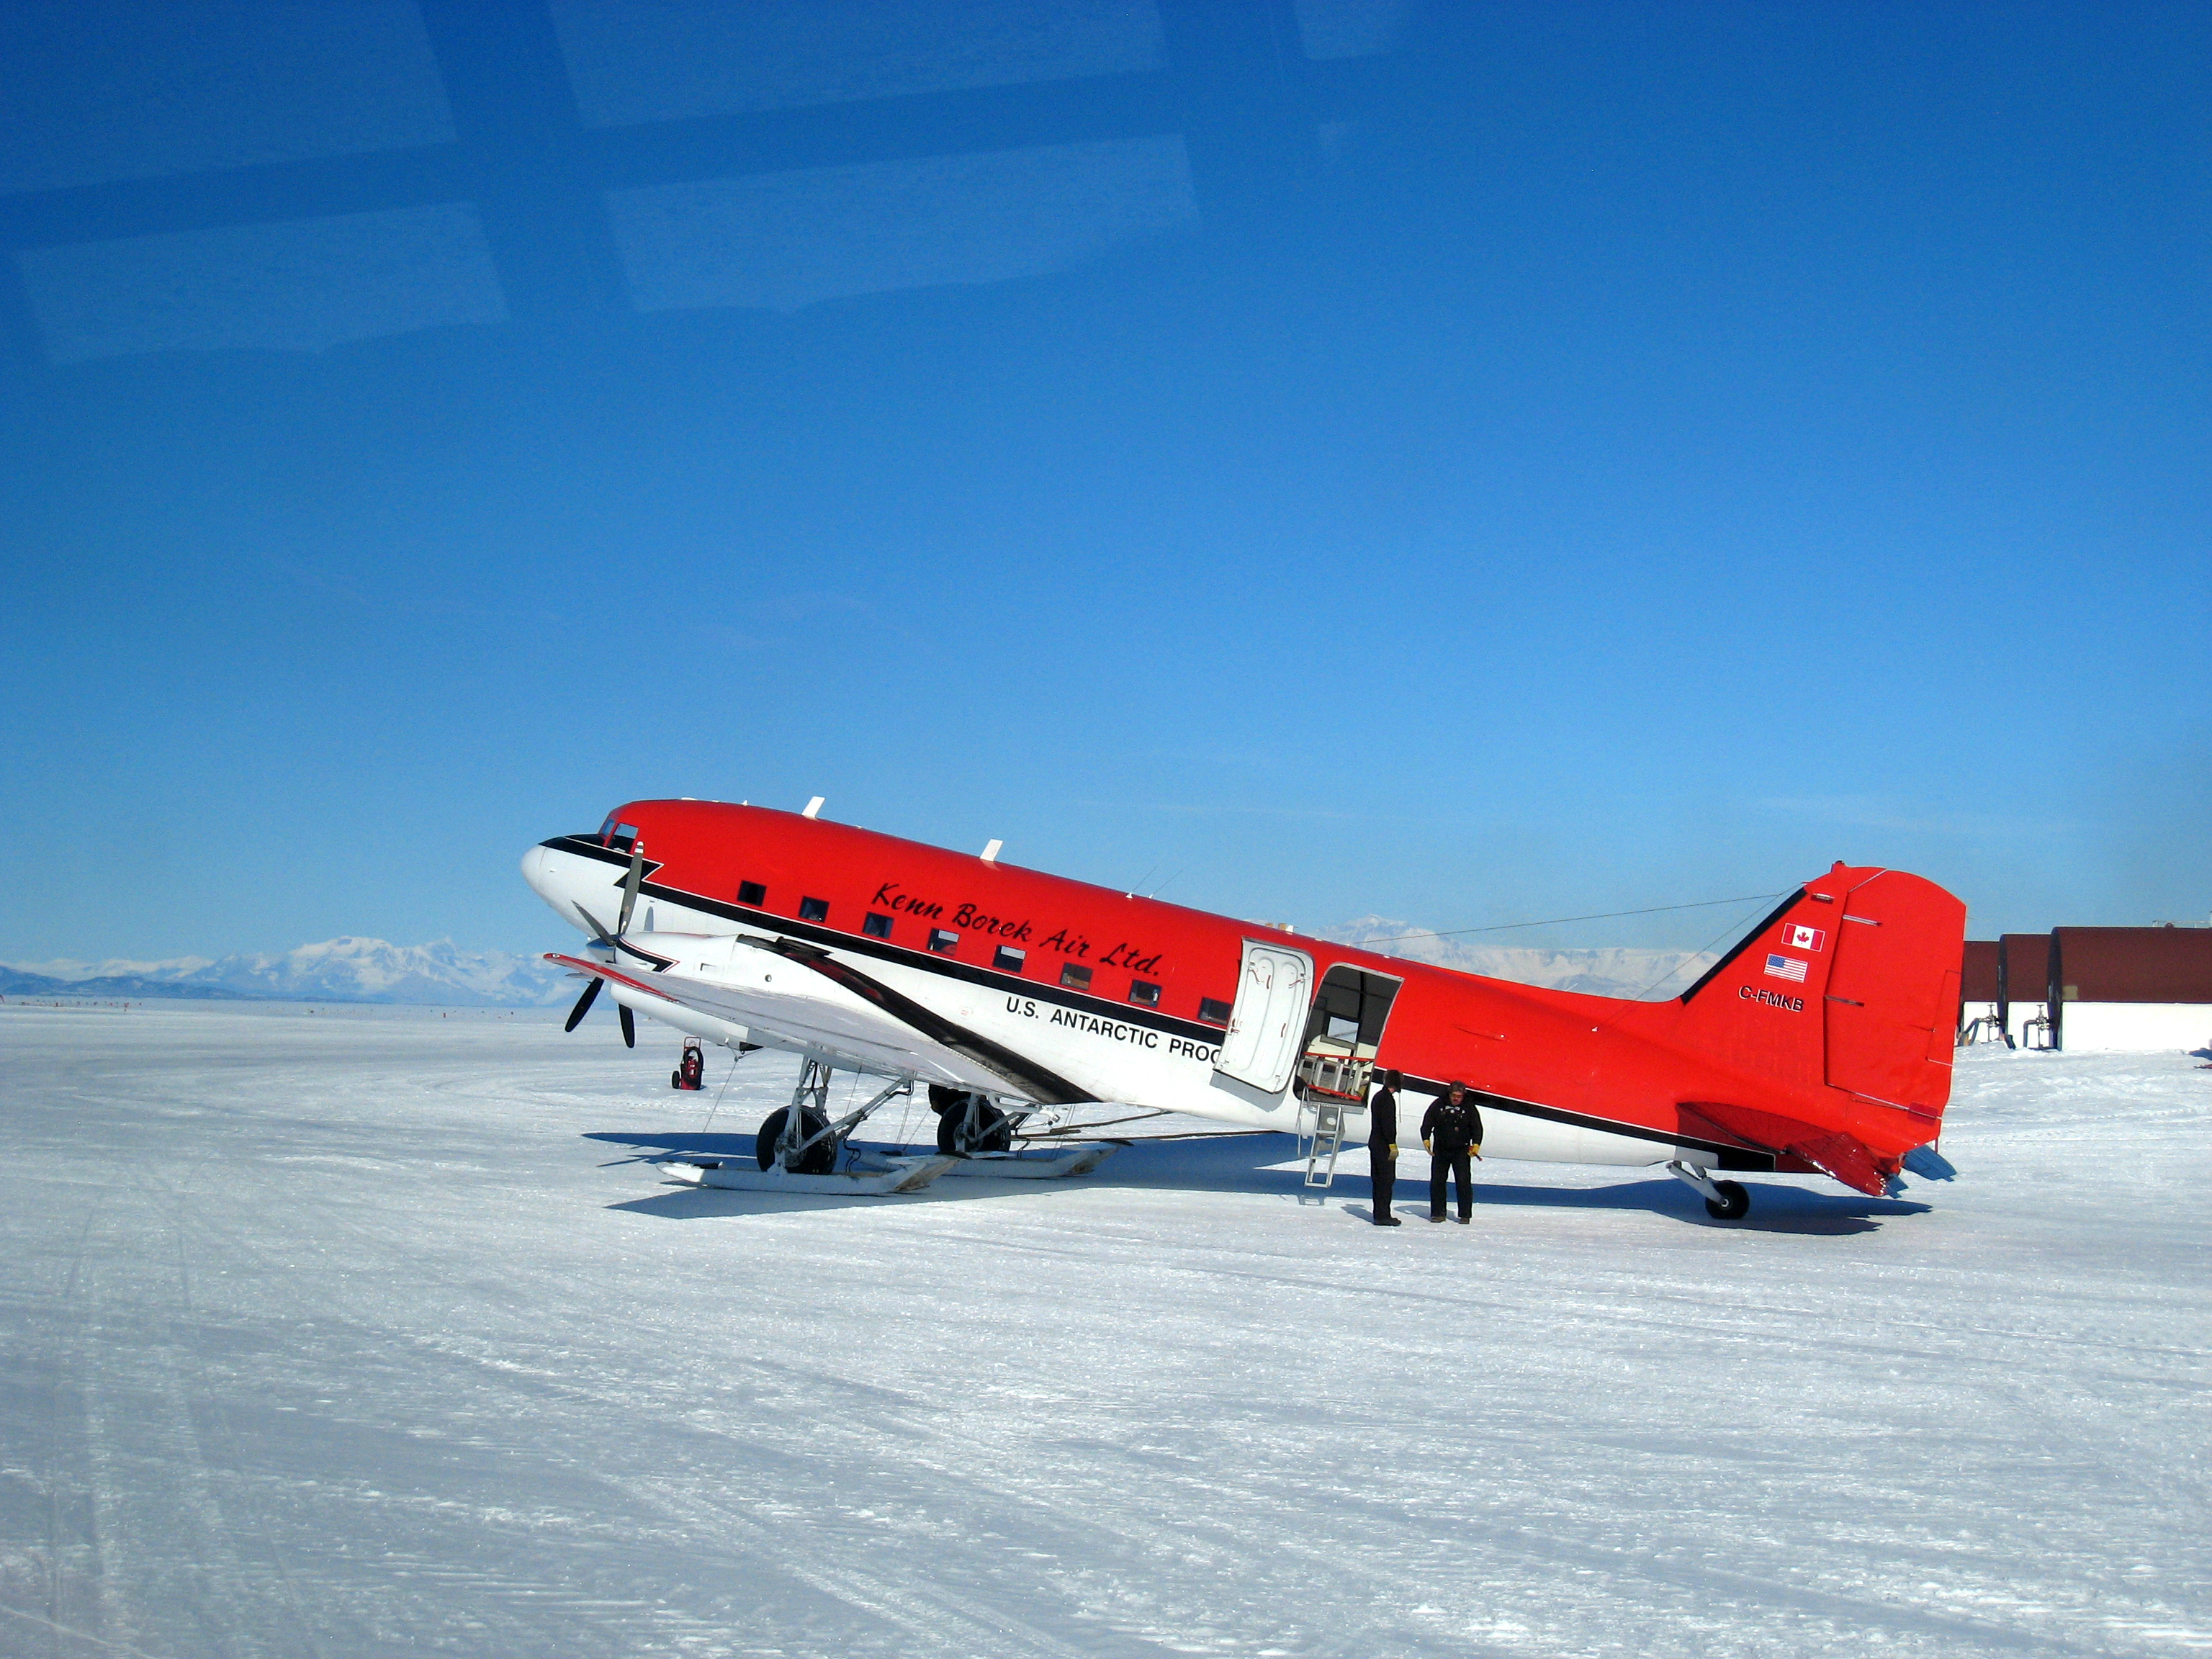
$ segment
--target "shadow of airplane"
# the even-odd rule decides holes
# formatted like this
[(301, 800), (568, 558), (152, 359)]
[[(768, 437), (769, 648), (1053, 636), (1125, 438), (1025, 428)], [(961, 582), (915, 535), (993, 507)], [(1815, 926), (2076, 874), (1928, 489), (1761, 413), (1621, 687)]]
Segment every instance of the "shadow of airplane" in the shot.
[[(896, 1203), (958, 1202), (1005, 1195), (1013, 1189), (1042, 1195), (1099, 1188), (1224, 1193), (1320, 1199), (1322, 1190), (1304, 1188), (1295, 1162), (1295, 1137), (1257, 1131), (1252, 1134), (1132, 1142), (1090, 1174), (1061, 1181), (1008, 1181), (972, 1176), (944, 1177), (916, 1194), (891, 1195), (790, 1194), (671, 1185), (649, 1196), (612, 1204), (611, 1208), (678, 1218), (760, 1215)], [(1673, 1178), (1644, 1177), (1600, 1187), (1527, 1185), (1501, 1181), (1477, 1181), (1474, 1190), (1477, 1208), (1640, 1211), (1678, 1222), (1721, 1231), (1839, 1236), (1877, 1231), (1885, 1219), (1929, 1212), (1933, 1206), (1914, 1200), (1820, 1192), (1787, 1183), (1754, 1183), (1752, 1212), (1735, 1223), (1712, 1219), (1696, 1192)], [(675, 1152), (750, 1162), (756, 1156), (752, 1134), (704, 1133), (673, 1130), (661, 1133), (591, 1132), (583, 1139), (635, 1150), (634, 1158), (612, 1160), (617, 1164)], [(1425, 1174), (1401, 1176), (1399, 1211), (1409, 1221), (1425, 1217)], [(1372, 1192), (1367, 1175), (1345, 1170), (1327, 1194), (1335, 1200), (1367, 1198)], [(934, 1146), (868, 1144), (872, 1151), (925, 1152)], [(1371, 1209), (1343, 1205), (1347, 1212), (1371, 1223)]]
[[(1290, 1157), (1293, 1138), (1260, 1131), (1253, 1135), (1131, 1144), (1088, 1175), (1060, 1180), (1001, 1180), (975, 1176), (942, 1177), (918, 1193), (898, 1194), (782, 1194), (702, 1188), (674, 1182), (650, 1197), (627, 1200), (608, 1207), (684, 1218), (718, 1215), (772, 1214), (893, 1202), (903, 1205), (968, 1201), (1020, 1192), (1041, 1196), (1102, 1186), (1281, 1195), (1286, 1189), (1285, 1172), (1266, 1167)], [(757, 1158), (753, 1134), (668, 1133), (591, 1132), (583, 1139), (636, 1149), (633, 1157), (611, 1160), (606, 1168), (666, 1154), (693, 1154), (749, 1163)], [(934, 1145), (855, 1142), (871, 1151), (891, 1153), (934, 1153)]]

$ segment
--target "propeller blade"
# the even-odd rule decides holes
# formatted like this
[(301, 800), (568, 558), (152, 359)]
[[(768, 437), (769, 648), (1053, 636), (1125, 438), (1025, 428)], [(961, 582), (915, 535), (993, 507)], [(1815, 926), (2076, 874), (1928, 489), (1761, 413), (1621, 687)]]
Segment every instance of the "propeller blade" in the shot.
[(626, 1005), (618, 1005), (621, 1030), (626, 1047), (635, 1048), (635, 1031), (632, 1010)]
[(623, 896), (614, 937), (619, 939), (628, 932), (642, 880), (644, 857), (641, 845), (634, 849), (629, 867), (623, 882)]
[(585, 1017), (599, 993), (604, 981), (594, 975), (590, 981), (578, 1000), (566, 1022), (564, 1030), (572, 1033)]

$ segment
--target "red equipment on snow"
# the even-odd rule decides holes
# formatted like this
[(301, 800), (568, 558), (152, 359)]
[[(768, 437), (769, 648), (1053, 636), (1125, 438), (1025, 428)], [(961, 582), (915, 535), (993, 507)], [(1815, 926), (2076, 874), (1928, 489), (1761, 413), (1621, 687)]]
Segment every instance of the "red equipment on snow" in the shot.
[(681, 1091), (698, 1091), (703, 1087), (703, 1053), (699, 1040), (688, 1038), (684, 1044), (678, 1068), (672, 1073), (672, 1088)]

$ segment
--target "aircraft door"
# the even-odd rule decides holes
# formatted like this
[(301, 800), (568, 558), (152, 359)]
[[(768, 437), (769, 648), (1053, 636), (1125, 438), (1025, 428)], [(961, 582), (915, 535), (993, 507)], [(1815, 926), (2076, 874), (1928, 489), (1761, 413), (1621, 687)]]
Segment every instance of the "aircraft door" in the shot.
[(1298, 1066), (1302, 1095), (1310, 1099), (1333, 1099), (1364, 1110), (1373, 1066), (1393, 1002), (1403, 981), (1340, 963), (1326, 971), (1305, 1027)]
[(1286, 1090), (1297, 1066), (1306, 1024), (1313, 962), (1304, 951), (1247, 939), (1243, 944), (1238, 988), (1229, 1026), (1221, 1043), (1214, 1069), (1221, 1074), (1274, 1096)]

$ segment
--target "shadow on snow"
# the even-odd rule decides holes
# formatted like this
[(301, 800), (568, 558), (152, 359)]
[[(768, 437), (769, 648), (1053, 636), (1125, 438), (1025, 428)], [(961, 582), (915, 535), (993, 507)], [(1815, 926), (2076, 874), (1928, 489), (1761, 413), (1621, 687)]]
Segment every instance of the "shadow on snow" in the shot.
[[(609, 1208), (674, 1218), (779, 1214), (857, 1206), (973, 1200), (1021, 1192), (1039, 1196), (1100, 1188), (1311, 1197), (1291, 1164), (1297, 1143), (1290, 1135), (1258, 1132), (1248, 1135), (1133, 1143), (1089, 1175), (1058, 1181), (1007, 1181), (963, 1176), (944, 1176), (920, 1193), (902, 1195), (782, 1194), (702, 1188), (673, 1182), (649, 1196), (617, 1202)], [(1644, 1212), (1679, 1222), (1725, 1231), (1841, 1236), (1875, 1231), (1885, 1219), (1929, 1212), (1932, 1206), (1912, 1200), (1874, 1199), (1855, 1193), (1826, 1194), (1786, 1183), (1753, 1182), (1753, 1211), (1741, 1222), (1716, 1222), (1693, 1190), (1670, 1176), (1635, 1178), (1604, 1187), (1565, 1187), (1478, 1179), (1474, 1190), (1477, 1207)], [(677, 1152), (750, 1163), (756, 1156), (753, 1134), (671, 1132), (592, 1132), (583, 1139), (634, 1151), (605, 1168)], [(1395, 1210), (1410, 1223), (1420, 1223), (1427, 1209), (1427, 1177), (1401, 1175)], [(1368, 1176), (1344, 1170), (1327, 1195), (1333, 1202), (1370, 1196)], [(867, 1145), (874, 1151), (931, 1152), (933, 1145)], [(1351, 1216), (1372, 1222), (1368, 1204), (1342, 1206)]]

